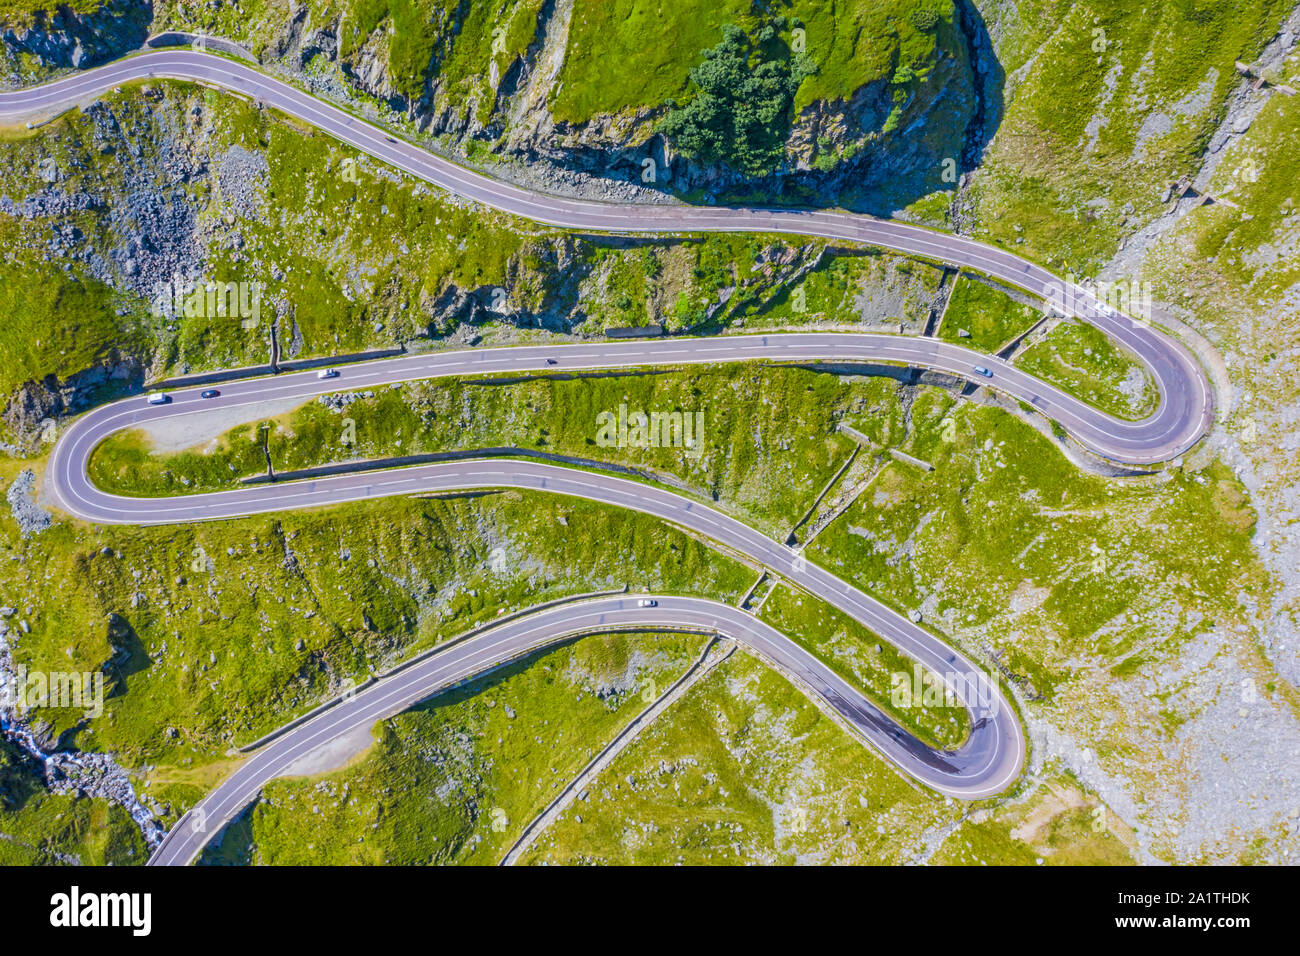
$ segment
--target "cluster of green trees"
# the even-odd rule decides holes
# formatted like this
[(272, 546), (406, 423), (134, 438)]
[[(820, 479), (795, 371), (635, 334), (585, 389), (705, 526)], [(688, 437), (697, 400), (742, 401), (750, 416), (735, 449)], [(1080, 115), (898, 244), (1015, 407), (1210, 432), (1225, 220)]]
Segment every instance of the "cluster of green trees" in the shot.
[(785, 21), (781, 17), (779, 23), (762, 26), (752, 38), (735, 25), (724, 26), (722, 42), (704, 53), (704, 60), (689, 74), (697, 93), (682, 106), (673, 102), (659, 129), (681, 152), (706, 164), (722, 164), (748, 177), (760, 177), (772, 171), (779, 164), (792, 121), (792, 103), (800, 82), (817, 71), (815, 64), (803, 53), (793, 53), (777, 32)]
[(916, 29), (923, 32), (928, 32), (937, 26), (941, 17), (936, 9), (929, 7), (918, 7), (909, 12), (909, 20)]

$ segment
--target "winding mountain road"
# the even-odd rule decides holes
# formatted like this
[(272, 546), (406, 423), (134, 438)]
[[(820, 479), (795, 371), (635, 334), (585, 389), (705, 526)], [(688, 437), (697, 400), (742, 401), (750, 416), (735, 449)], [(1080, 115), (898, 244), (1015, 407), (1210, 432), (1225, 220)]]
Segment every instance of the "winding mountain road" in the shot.
[[(697, 207), (677, 203), (617, 205), (544, 195), (470, 171), (387, 132), (243, 63), (194, 50), (169, 50), (139, 54), (35, 88), (0, 94), (0, 123), (12, 124), (92, 100), (120, 84), (152, 78), (168, 78), (205, 83), (255, 98), (428, 183), (490, 207), (548, 225), (571, 229), (626, 233), (766, 232), (796, 234), (882, 247), (972, 269), (1061, 304), (1076, 317), (1089, 321), (1138, 357), (1154, 376), (1163, 402), (1147, 422), (1121, 423), (1078, 403), (1045, 407), (1045, 411), (1101, 455), (1137, 465), (1172, 459), (1195, 443), (1211, 422), (1212, 402), (1207, 377), (1191, 353), (1180, 343), (1148, 325), (1118, 312), (1080, 287), (1069, 285), (1047, 270), (1012, 253), (965, 238), (894, 221), (840, 212), (782, 209)], [(1004, 366), (997, 386), (1027, 401), (1047, 388)]]
[(789, 674), (851, 726), (868, 737), (883, 756), (936, 790), (968, 800), (999, 793), (1018, 776), (1024, 757), (1024, 742), (1014, 713), (998, 695), (991, 713), (979, 715), (964, 746), (955, 754), (939, 752), (924, 745), (803, 648), (745, 611), (711, 600), (657, 595), (658, 606), (649, 611), (639, 606), (640, 596), (622, 596), (568, 604), (514, 619), (458, 643), (371, 686), (261, 748), (173, 826), (149, 861), (151, 865), (182, 865), (195, 859), (207, 840), (238, 814), (269, 780), (284, 773), (294, 762), (323, 744), (403, 710), (475, 674), (575, 635), (627, 630), (717, 633), (737, 640), (780, 671)]
[[(568, 371), (743, 361), (883, 362), (942, 370), (996, 388), (1039, 410), (1098, 455), (1126, 463), (1149, 464), (1177, 457), (1198, 441), (1212, 421), (1211, 393), (1205, 374), (1187, 349), (1152, 327), (1131, 319), (1016, 255), (966, 239), (896, 222), (838, 212), (655, 205), (614, 205), (540, 195), (459, 167), (244, 64), (193, 50), (144, 53), (30, 90), (0, 94), (0, 122), (13, 123), (90, 100), (117, 85), (153, 77), (198, 81), (257, 98), (431, 184), (512, 214), (563, 228), (628, 233), (751, 231), (798, 234), (883, 247), (976, 270), (1046, 298), (1067, 302), (1072, 314), (1095, 325), (1143, 361), (1160, 390), (1160, 406), (1138, 423), (1115, 419), (1001, 361), (934, 339), (851, 333), (784, 333), (441, 352), (346, 365), (337, 379), (321, 380), (312, 372), (223, 383), (219, 398), (202, 400), (197, 388), (173, 392), (171, 403), (154, 407), (139, 396), (97, 408), (75, 421), (59, 439), (45, 474), (46, 490), (63, 510), (90, 522), (140, 524), (186, 523), (415, 493), (510, 487), (577, 496), (654, 515), (707, 537), (777, 572), (852, 617), (943, 678), (971, 711), (972, 733), (957, 752), (940, 752), (917, 740), (816, 658), (745, 611), (702, 599), (661, 596), (655, 608), (621, 597), (558, 606), (486, 629), (368, 688), (260, 749), (183, 818), (155, 853), (151, 863), (185, 863), (267, 783), (301, 755), (358, 727), (401, 710), (465, 677), (575, 634), (630, 628), (713, 632), (741, 641), (824, 702), (900, 769), (939, 792), (967, 800), (997, 794), (1017, 777), (1025, 756), (1024, 734), (999, 687), (982, 669), (921, 627), (793, 551), (699, 501), (648, 484), (529, 460), (458, 461), (172, 498), (132, 498), (103, 493), (86, 476), (90, 454), (108, 435), (155, 420), (229, 407), (449, 375)], [(976, 364), (991, 370), (992, 378), (972, 374)]]

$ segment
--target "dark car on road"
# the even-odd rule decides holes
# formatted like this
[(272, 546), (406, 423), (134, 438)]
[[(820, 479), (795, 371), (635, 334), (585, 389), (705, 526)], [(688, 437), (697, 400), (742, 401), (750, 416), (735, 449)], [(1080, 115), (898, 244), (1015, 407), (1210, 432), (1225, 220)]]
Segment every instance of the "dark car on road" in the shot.
[(201, 398), (205, 399), (209, 399), (217, 397), (221, 394), (219, 390), (213, 389), (207, 389), (201, 392)]

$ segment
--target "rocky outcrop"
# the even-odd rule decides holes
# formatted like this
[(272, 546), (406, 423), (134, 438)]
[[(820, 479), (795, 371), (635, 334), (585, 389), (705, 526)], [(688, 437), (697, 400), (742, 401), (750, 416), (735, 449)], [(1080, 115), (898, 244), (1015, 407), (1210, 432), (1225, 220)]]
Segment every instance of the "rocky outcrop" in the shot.
[[(67, 159), (51, 162), (40, 189), (22, 196), (0, 195), (0, 214), (33, 223), (30, 233), (51, 261), (71, 264), (86, 279), (151, 304), (177, 277), (188, 281), (202, 273), (204, 236), (200, 233), (199, 198), (187, 186), (210, 172), (197, 116), (170, 108), (152, 108), (164, 102), (160, 90), (142, 92), (146, 109), (115, 109), (103, 103), (91, 104), (81, 113), (85, 121), (66, 133), (74, 148)], [(128, 337), (84, 368), (24, 382), (7, 400), (1, 416), (8, 452), (34, 453), (59, 416), (78, 413), (94, 401), (143, 383), (151, 356), (145, 346)], [(216, 182), (225, 207), (233, 215), (258, 216), (264, 203), (265, 157), (233, 148), (219, 158)], [(102, 164), (102, 175), (87, 176), (88, 156)], [(87, 218), (71, 221), (83, 213), (93, 213), (98, 228), (86, 229)]]
[(153, 18), (152, 0), (106, 0), (94, 13), (80, 14), (65, 6), (52, 4), (46, 8), (36, 10), (19, 22), (0, 22), (0, 63), (4, 63), (12, 81), (20, 59), (25, 57), (35, 61), (35, 65), (50, 70), (89, 67), (118, 57), (143, 45)]
[(52, 519), (50, 513), (39, 504), (36, 497), (35, 474), (31, 469), (24, 469), (14, 478), (6, 492), (6, 498), (9, 503), (12, 515), (19, 529), (21, 536), (25, 538), (40, 534), (50, 527)]
[(50, 375), (38, 381), (29, 381), (20, 386), (5, 408), (2, 419), (20, 451), (29, 453), (35, 450), (44, 438), (52, 434), (51, 427), (59, 416), (78, 413), (88, 407), (102, 390), (116, 386), (138, 386), (144, 378), (144, 368), (139, 358), (133, 355), (112, 353), (101, 363), (60, 381), (56, 376)]
[[(30, 720), (17, 706), (16, 674), (12, 645), (17, 636), (5, 620), (0, 619), (0, 802), (20, 800), (44, 787), (51, 792), (103, 799), (118, 804), (126, 810), (139, 828), (147, 846), (152, 849), (161, 841), (164, 831), (152, 808), (144, 804), (137, 795), (129, 774), (110, 754), (64, 749), (65, 737), (74, 736), (69, 732), (60, 733), (51, 722), (39, 717)], [(115, 638), (125, 621), (111, 614), (108, 624), (110, 640)], [(5, 608), (6, 616), (13, 613), (13, 608)]]

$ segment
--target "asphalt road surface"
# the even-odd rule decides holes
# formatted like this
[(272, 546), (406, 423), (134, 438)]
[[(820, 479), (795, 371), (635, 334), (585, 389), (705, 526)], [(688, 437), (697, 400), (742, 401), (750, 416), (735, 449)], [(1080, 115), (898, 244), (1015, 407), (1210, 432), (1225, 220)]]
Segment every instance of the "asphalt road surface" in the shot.
[[(1021, 728), (997, 685), (981, 669), (924, 629), (779, 543), (698, 501), (639, 482), (526, 460), (458, 461), (174, 498), (150, 499), (110, 495), (92, 486), (85, 471), (91, 452), (107, 435), (152, 420), (231, 406), (449, 375), (602, 369), (740, 361), (888, 362), (942, 370), (998, 389), (1042, 411), (1095, 453), (1125, 463), (1148, 464), (1174, 458), (1196, 443), (1211, 423), (1212, 405), (1206, 376), (1183, 345), (1008, 252), (958, 237), (859, 215), (818, 211), (605, 204), (540, 195), (461, 168), (243, 64), (192, 51), (175, 50), (138, 55), (31, 90), (0, 94), (0, 122), (15, 122), (93, 99), (115, 85), (153, 77), (204, 82), (259, 99), (427, 182), (504, 211), (554, 226), (615, 233), (783, 232), (880, 246), (970, 268), (1058, 302), (1071, 314), (1091, 322), (1139, 357), (1155, 378), (1162, 399), (1156, 412), (1140, 423), (1117, 420), (998, 360), (938, 340), (869, 334), (823, 333), (728, 336), (711, 339), (589, 343), (435, 353), (347, 365), (337, 379), (321, 380), (312, 372), (224, 383), (218, 398), (202, 400), (199, 388), (175, 391), (167, 405), (151, 406), (140, 396), (95, 409), (76, 421), (58, 441), (46, 473), (46, 490), (63, 509), (90, 522), (136, 524), (185, 523), (414, 493), (512, 487), (578, 496), (648, 513), (696, 531), (776, 571), (854, 618), (942, 677), (971, 711), (973, 732), (956, 753), (939, 752), (921, 743), (796, 644), (745, 612), (710, 601), (663, 596), (655, 608), (640, 607), (634, 598), (612, 598), (562, 606), (512, 620), (450, 647), (354, 696), (261, 749), (181, 820), (150, 862), (185, 863), (268, 782), (298, 757), (350, 730), (401, 710), (476, 672), (576, 634), (624, 628), (715, 631), (745, 644), (819, 698), (899, 768), (937, 791), (967, 800), (994, 795), (1018, 776), (1026, 752)], [(991, 379), (973, 372), (976, 364), (992, 371)]]

